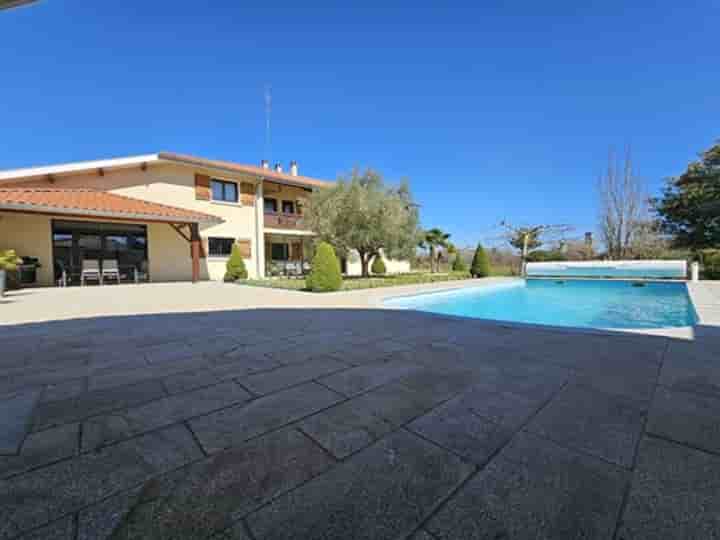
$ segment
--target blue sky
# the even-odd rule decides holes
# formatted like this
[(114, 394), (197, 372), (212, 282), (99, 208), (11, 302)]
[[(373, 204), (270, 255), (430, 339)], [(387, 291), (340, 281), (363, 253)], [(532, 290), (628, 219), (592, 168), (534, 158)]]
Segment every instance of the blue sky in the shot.
[(264, 156), (264, 85), (271, 84), (273, 99), (271, 160), (285, 163), (295, 158), (303, 174), (331, 179), (357, 165), (375, 167), (392, 180), (407, 176), (421, 206), (424, 225), (445, 228), (459, 245), (494, 239), (498, 221), (572, 223), (581, 231), (596, 229), (596, 178), (605, 165), (608, 148), (632, 144), (637, 169), (655, 191), (664, 177), (682, 172), (688, 161), (719, 138), (720, 72), (717, 60), (720, 5), (717, 1), (491, 2), (251, 2), (247, 1), (173, 2), (162, 0), (44, 0), (32, 6), (0, 13), (0, 169), (168, 150), (255, 164)]

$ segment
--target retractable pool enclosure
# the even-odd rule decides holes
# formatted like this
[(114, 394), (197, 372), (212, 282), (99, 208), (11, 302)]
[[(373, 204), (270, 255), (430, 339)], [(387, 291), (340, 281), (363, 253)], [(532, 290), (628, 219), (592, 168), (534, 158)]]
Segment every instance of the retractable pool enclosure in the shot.
[(687, 262), (683, 260), (646, 260), (644, 261), (594, 261), (572, 262), (549, 262), (527, 263), (526, 268), (526, 276), (532, 278), (553, 277), (582, 278), (617, 279), (687, 279)]

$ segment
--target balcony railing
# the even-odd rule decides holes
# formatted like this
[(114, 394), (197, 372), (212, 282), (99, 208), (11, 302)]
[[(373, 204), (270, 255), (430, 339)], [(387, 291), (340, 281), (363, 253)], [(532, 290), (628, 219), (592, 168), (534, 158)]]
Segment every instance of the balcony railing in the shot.
[(271, 212), (265, 212), (264, 217), (264, 226), (267, 228), (301, 230), (310, 230), (309, 223), (299, 214), (295, 214)]

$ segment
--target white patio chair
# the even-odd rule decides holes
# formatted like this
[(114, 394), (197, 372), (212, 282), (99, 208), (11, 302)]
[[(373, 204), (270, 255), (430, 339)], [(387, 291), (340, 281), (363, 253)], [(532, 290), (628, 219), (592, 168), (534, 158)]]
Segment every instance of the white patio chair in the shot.
[(112, 278), (116, 279), (118, 284), (120, 284), (120, 273), (117, 260), (109, 259), (103, 260), (102, 269), (102, 278), (101, 283), (103, 283), (106, 278)]
[(81, 277), (81, 286), (84, 286), (87, 279), (94, 280), (101, 284), (102, 284), (102, 277), (100, 271), (100, 267), (99, 260), (93, 259), (82, 259)]

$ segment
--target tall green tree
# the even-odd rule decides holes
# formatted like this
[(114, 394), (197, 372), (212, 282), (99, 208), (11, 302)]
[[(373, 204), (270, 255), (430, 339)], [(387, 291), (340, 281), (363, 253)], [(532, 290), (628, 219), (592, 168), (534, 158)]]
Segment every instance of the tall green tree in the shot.
[(334, 186), (318, 190), (311, 196), (307, 216), (313, 229), (318, 235), (320, 240), (330, 243), (341, 256), (349, 256), (355, 251), (359, 257), (363, 276), (368, 278), (370, 262), (382, 253), (388, 258), (411, 258), (419, 242), (418, 207), (414, 202), (407, 181), (397, 187), (387, 186), (379, 173), (370, 169), (361, 172), (356, 168), (347, 177), (341, 177)]
[(479, 242), (474, 254), (471, 266), (470, 272), (473, 277), (486, 277), (490, 275), (490, 265), (489, 258), (482, 245)]
[(430, 268), (431, 272), (435, 272), (439, 270), (439, 259), (441, 255), (440, 248), (449, 248), (451, 245), (449, 241), (451, 234), (445, 232), (438, 228), (434, 228), (424, 231), (421, 239), (420, 246), (429, 250)]
[(700, 159), (689, 164), (686, 171), (680, 176), (669, 179), (660, 197), (652, 200), (654, 208), (660, 218), (663, 230), (673, 236), (674, 244), (678, 247), (687, 247), (695, 250), (699, 249), (720, 247), (720, 142), (699, 155)]

